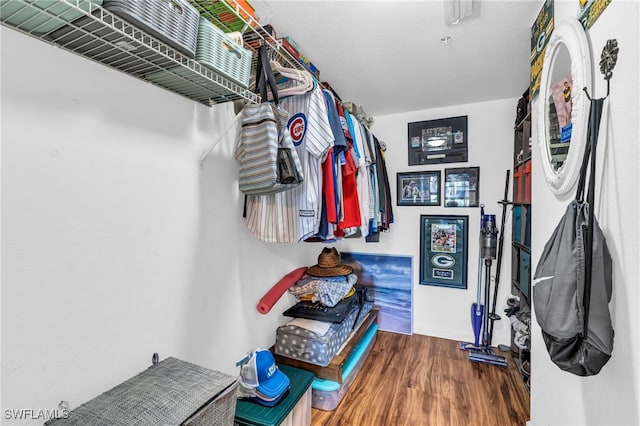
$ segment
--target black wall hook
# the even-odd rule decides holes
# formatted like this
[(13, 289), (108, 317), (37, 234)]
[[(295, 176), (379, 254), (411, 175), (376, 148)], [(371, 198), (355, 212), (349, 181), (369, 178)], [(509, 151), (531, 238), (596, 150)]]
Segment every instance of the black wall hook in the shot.
[[(607, 92), (606, 97), (608, 97), (610, 92), (610, 80), (612, 76), (612, 72), (617, 62), (619, 49), (617, 39), (608, 39), (603, 49), (601, 55), (601, 59), (599, 63), (600, 67), (600, 71), (604, 76), (604, 78), (607, 82)], [(586, 87), (582, 88), (590, 101), (591, 98)]]
[(619, 50), (618, 43), (616, 39), (609, 39), (606, 43), (601, 53), (600, 70), (604, 77), (607, 82), (607, 97), (609, 94), (610, 84), (610, 80), (612, 76), (612, 72), (617, 62), (618, 54)]

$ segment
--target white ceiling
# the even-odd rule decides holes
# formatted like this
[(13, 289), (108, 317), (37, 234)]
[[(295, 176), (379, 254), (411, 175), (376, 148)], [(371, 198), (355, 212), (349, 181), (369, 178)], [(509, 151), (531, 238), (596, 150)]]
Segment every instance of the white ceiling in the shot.
[[(301, 52), (311, 60), (320, 71), (320, 80), (329, 82), (343, 100), (361, 104), (368, 115), (380, 115), (521, 96), (529, 84), (530, 29), (542, 5), (542, 0), (481, 1), (480, 16), (462, 22), (454, 27), (444, 24), (444, 7), (442, 1), (304, 1), (250, 0), (262, 25), (273, 24), (278, 37), (290, 36), (298, 43)], [(452, 42), (445, 46), (440, 40), (447, 35), (452, 37)]]

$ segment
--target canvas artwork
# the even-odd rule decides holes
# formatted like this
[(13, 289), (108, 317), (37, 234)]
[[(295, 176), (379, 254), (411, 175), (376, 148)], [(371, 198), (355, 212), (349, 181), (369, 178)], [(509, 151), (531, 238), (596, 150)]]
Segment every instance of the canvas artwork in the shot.
[(358, 277), (358, 284), (369, 287), (374, 299), (374, 307), (379, 309), (378, 321), (380, 330), (405, 334), (412, 334), (413, 330), (412, 325), (412, 281), (413, 273), (411, 256), (402, 256), (362, 253), (341, 252), (342, 262), (353, 267), (355, 273)]

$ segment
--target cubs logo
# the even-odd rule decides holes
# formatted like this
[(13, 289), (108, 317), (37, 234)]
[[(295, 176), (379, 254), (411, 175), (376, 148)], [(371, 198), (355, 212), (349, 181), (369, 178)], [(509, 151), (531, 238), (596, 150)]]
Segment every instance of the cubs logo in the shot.
[(453, 257), (446, 254), (439, 254), (432, 257), (431, 261), (434, 266), (438, 268), (450, 268), (455, 264), (455, 260)]
[(302, 113), (297, 113), (290, 118), (287, 124), (292, 140), (295, 146), (299, 146), (302, 142), (304, 138), (306, 131), (307, 127), (307, 123), (306, 116)]

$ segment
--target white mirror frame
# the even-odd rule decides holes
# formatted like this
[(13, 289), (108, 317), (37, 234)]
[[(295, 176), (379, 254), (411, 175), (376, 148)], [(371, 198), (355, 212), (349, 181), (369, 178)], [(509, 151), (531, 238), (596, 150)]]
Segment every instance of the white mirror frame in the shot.
[[(568, 193), (576, 182), (578, 177), (586, 142), (590, 101), (583, 89), (585, 87), (591, 94), (592, 76), (590, 49), (584, 29), (577, 19), (567, 19), (560, 22), (551, 35), (545, 50), (538, 101), (538, 140), (545, 177), (553, 193), (558, 195)], [(562, 44), (569, 53), (571, 64), (571, 74), (573, 82), (571, 119), (572, 125), (571, 143), (566, 160), (557, 171), (552, 168), (550, 154), (547, 141), (547, 132), (548, 122), (547, 105), (550, 91), (552, 71)]]

